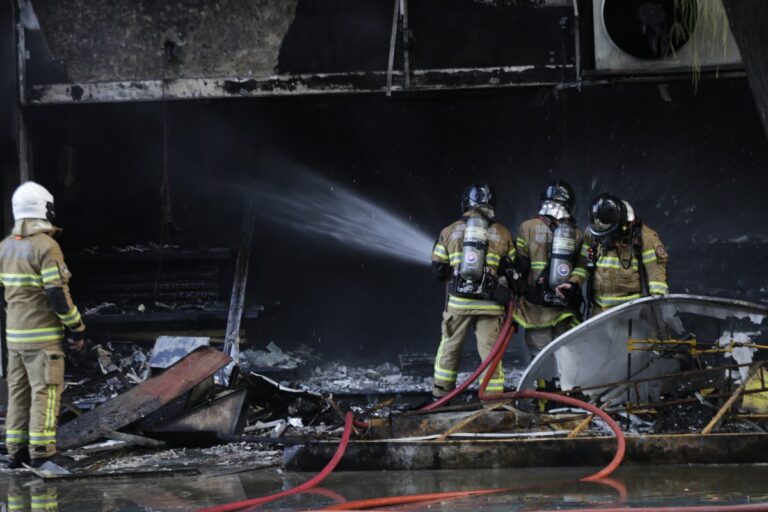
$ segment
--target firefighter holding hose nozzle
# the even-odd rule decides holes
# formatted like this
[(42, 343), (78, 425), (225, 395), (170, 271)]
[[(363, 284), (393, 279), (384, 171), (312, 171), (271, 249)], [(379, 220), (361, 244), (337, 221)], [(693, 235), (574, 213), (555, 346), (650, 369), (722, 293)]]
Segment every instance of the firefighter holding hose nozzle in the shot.
[[(631, 204), (611, 194), (599, 194), (590, 207), (590, 223), (580, 255), (578, 265), (589, 269), (588, 305), (591, 317), (608, 309), (643, 296), (668, 294), (667, 275), (668, 253), (658, 234), (637, 218)], [(583, 285), (588, 278), (581, 275), (573, 275), (568, 282), (557, 288), (558, 293), (566, 293), (575, 286)]]
[(572, 214), (575, 202), (575, 195), (571, 186), (563, 180), (556, 180), (548, 185), (540, 195), (541, 205), (537, 216), (522, 223), (516, 239), (517, 256), (515, 266), (519, 279), (522, 297), (514, 314), (515, 321), (525, 329), (525, 342), (533, 358), (553, 340), (579, 323), (581, 296), (579, 286), (575, 283), (557, 294), (556, 290), (573, 276), (586, 277), (586, 269), (577, 263), (578, 255), (583, 242), (583, 234), (576, 227)]
[[(471, 184), (464, 192), (461, 200), (462, 218), (443, 229), (433, 248), (432, 265), (439, 281), (448, 281), (448, 296), (441, 327), (442, 334), (434, 365), (433, 397), (437, 399), (447, 394), (455, 388), (461, 350), (468, 331), (474, 327), (480, 357), (484, 360), (490, 352), (498, 336), (504, 320), (505, 306), (511, 296), (503, 271), (514, 261), (516, 252), (510, 231), (500, 223), (494, 221), (496, 200), (492, 187), (485, 182)], [(500, 364), (486, 389), (490, 392), (502, 392), (504, 388), (504, 373)]]

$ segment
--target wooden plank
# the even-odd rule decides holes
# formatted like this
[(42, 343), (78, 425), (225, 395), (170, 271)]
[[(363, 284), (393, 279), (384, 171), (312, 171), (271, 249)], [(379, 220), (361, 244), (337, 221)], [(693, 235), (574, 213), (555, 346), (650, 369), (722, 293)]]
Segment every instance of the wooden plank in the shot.
[(115, 430), (119, 429), (151, 413), (196, 386), (228, 363), (231, 359), (221, 352), (209, 347), (203, 347), (188, 355), (159, 376), (147, 380), (119, 396), (61, 426), (57, 436), (57, 444), (60, 450), (70, 449), (87, 444), (108, 436)]
[(744, 391), (747, 383), (752, 377), (762, 366), (762, 362), (759, 362), (751, 369), (747, 377), (737, 388), (712, 419), (704, 428), (701, 432), (702, 435), (709, 435), (715, 427), (719, 426), (724, 416), (731, 408)]

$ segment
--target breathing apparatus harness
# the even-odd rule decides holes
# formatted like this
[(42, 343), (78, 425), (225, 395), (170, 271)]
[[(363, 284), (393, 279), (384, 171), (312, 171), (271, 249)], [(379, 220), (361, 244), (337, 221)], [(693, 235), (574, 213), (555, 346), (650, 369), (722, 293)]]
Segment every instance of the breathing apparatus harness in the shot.
[(576, 244), (577, 240), (575, 228), (570, 220), (566, 219), (558, 221), (548, 216), (540, 215), (539, 219), (546, 224), (553, 236), (548, 248), (547, 264), (535, 280), (535, 287), (526, 289), (524, 296), (532, 304), (549, 307), (574, 307), (578, 310), (578, 301), (581, 294), (574, 294), (568, 299), (559, 298), (554, 291), (558, 286), (567, 282), (573, 270), (578, 248)]
[(492, 274), (490, 268), (485, 264), (488, 248), (488, 230), (494, 221), (485, 216), (479, 209), (474, 211), (480, 215), (466, 215), (462, 218), (466, 223), (462, 247), (462, 259), (459, 265), (454, 267), (453, 274), (449, 287), (450, 294), (460, 297), (487, 300), (494, 300), (497, 283), (497, 278)]

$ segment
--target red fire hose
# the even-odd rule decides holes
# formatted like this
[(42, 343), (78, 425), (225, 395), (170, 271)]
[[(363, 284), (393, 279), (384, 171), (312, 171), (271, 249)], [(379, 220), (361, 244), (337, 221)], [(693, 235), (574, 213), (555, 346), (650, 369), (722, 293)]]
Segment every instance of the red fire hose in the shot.
[(251, 507), (271, 502), (285, 497), (303, 492), (316, 486), (324, 480), (335, 468), (343, 456), (348, 444), (351, 435), (353, 422), (353, 417), (351, 412), (347, 412), (345, 418), (345, 425), (343, 434), (338, 447), (332, 458), (322, 471), (308, 481), (292, 489), (259, 498), (250, 499), (206, 508), (198, 510), (197, 512), (226, 512), (239, 510), (247, 507)]

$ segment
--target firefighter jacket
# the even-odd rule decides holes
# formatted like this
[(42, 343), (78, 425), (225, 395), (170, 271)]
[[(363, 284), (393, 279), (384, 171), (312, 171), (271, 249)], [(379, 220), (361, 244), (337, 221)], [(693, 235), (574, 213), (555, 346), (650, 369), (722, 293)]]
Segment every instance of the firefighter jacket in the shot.
[[(448, 263), (454, 272), (460, 266), (463, 256), (464, 231), (466, 227), (466, 221), (462, 218), (442, 230), (433, 248), (432, 261), (440, 263)], [(484, 263), (492, 275), (496, 277), (500, 263), (504, 257), (510, 262), (514, 260), (516, 251), (510, 231), (500, 223), (494, 222), (488, 227), (487, 234), (488, 246)], [(449, 293), (448, 302), (448, 312), (461, 315), (504, 315), (505, 311), (504, 305), (492, 300), (484, 300), (455, 296)], [(481, 215), (476, 212), (470, 211), (464, 216)]]
[[(8, 347), (12, 349), (38, 349), (64, 339), (65, 327), (82, 329), (81, 314), (72, 302), (67, 284), (71, 276), (64, 261), (60, 246), (51, 236), (57, 229), (45, 220), (25, 219), (16, 222), (12, 234), (0, 243), (0, 280), (5, 290), (4, 296), (7, 306), (6, 330)], [(55, 312), (45, 290), (53, 288), (62, 288), (68, 311)]]
[[(643, 293), (643, 284), (641, 280), (640, 263), (644, 267), (647, 278), (648, 292), (652, 295), (662, 295), (668, 293), (667, 274), (668, 253), (657, 233), (649, 227), (642, 225), (639, 236), (640, 246), (638, 259), (637, 250), (628, 243), (618, 244), (614, 249), (603, 252), (598, 248), (598, 255), (590, 280), (592, 302), (601, 308), (610, 308), (641, 297)], [(580, 255), (578, 266), (586, 266), (588, 248), (594, 244), (588, 233)], [(582, 285), (584, 278), (574, 273), (570, 280)]]
[[(553, 228), (546, 218), (539, 216), (523, 222), (519, 229), (516, 240), (517, 258), (529, 260), (529, 267), (528, 274), (523, 284), (522, 297), (515, 312), (514, 317), (518, 324), (527, 329), (547, 328), (552, 327), (565, 320), (569, 320), (576, 323), (580, 320), (578, 312), (567, 307), (546, 305), (539, 301), (534, 302), (533, 295), (541, 295), (542, 286), (538, 283), (542, 276), (546, 283), (549, 270), (548, 266), (553, 236)], [(575, 265), (571, 275), (586, 276), (586, 270), (578, 260), (584, 237), (581, 231), (576, 229), (576, 243), (577, 253), (573, 255)]]

